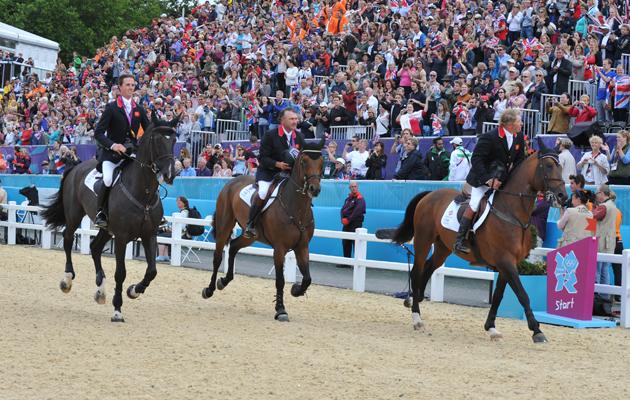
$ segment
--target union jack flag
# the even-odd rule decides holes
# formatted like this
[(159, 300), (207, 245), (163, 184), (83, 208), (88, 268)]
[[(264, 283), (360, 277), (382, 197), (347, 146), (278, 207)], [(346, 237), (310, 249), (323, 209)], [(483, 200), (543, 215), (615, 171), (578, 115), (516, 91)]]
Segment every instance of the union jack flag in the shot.
[(630, 103), (630, 78), (628, 75), (624, 75), (615, 79), (615, 108), (627, 108)]
[(407, 0), (401, 0), (400, 5), (400, 7), (406, 7), (411, 8), (414, 3), (413, 1)]
[(399, 6), (398, 0), (391, 0), (390, 3), (391, 8), (398, 8)]
[(437, 136), (442, 137), (444, 133), (442, 126), (438, 119), (434, 117), (433, 119), (432, 117), (432, 128), (433, 136)]
[(466, 107), (463, 104), (459, 103), (453, 108), (453, 112), (456, 116), (456, 117), (464, 120), (464, 121), (468, 120), (468, 111)]
[(246, 108), (247, 124), (249, 126), (257, 122), (256, 112), (255, 114), (256, 107), (254, 103), (252, 103)]
[(440, 41), (436, 39), (431, 42), (431, 47), (432, 51), (437, 51), (442, 45)]
[(497, 37), (494, 37), (487, 39), (486, 44), (487, 47), (495, 47), (499, 44), (499, 40)]
[(183, 86), (183, 82), (182, 82), (178, 80), (173, 87), (174, 88), (176, 92), (180, 92), (182, 90)]
[(595, 16), (587, 13), (585, 16), (587, 27), (587, 32), (589, 33), (593, 33), (599, 36), (603, 36), (603, 33), (601, 28), (602, 26), (602, 22)]
[(63, 173), (65, 169), (65, 163), (61, 161), (61, 160), (58, 154), (55, 154), (54, 160), (55, 164), (55, 166), (59, 174), (59, 175), (63, 175)]
[(74, 137), (73, 133), (74, 131), (74, 127), (70, 125), (65, 127), (65, 132), (63, 140), (63, 142), (68, 143), (74, 143)]
[(292, 96), (299, 92), (302, 89), (300, 84), (299, 80), (298, 80), (293, 88), (292, 87), (291, 96)]
[(530, 37), (530, 38), (523, 40), (523, 45), (526, 50), (527, 54), (527, 55), (532, 56), (532, 50), (534, 49), (541, 50), (544, 48), (543, 47), (538, 41), (535, 37)]

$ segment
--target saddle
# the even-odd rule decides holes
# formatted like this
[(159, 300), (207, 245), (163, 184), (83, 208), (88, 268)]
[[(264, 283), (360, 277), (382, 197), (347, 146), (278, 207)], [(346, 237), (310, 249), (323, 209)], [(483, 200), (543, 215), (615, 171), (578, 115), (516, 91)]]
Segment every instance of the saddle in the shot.
[[(288, 174), (279, 173), (274, 176), (274, 180), (272, 182), (270, 186), (266, 197), (263, 201), (262, 210), (266, 210), (267, 204), (271, 198), (273, 193), (280, 184), (289, 178)], [(252, 204), (254, 199), (258, 194), (258, 186), (257, 182), (252, 184), (254, 190), (251, 196), (250, 204)]]

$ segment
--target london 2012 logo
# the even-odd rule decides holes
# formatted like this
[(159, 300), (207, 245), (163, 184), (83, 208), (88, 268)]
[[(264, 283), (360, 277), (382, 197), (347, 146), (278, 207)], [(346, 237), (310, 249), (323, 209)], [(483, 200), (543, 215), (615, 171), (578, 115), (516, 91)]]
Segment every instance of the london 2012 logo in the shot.
[(555, 291), (558, 292), (566, 289), (568, 293), (572, 294), (577, 293), (577, 289), (573, 286), (577, 283), (576, 272), (579, 262), (573, 251), (572, 251), (563, 258), (559, 253), (556, 253), (556, 267), (554, 273), (557, 279)]

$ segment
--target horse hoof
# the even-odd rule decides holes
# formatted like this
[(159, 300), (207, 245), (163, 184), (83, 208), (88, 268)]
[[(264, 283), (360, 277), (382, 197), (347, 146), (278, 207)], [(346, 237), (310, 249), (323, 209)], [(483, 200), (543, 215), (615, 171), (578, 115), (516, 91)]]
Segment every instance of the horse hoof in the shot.
[(203, 299), (208, 299), (213, 296), (211, 295), (213, 294), (207, 286), (206, 288), (202, 289), (202, 295)]
[(425, 328), (423, 323), (418, 323), (414, 324), (414, 330), (416, 331), (420, 331), (418, 332), (423, 333), (425, 332)]
[(548, 341), (544, 334), (542, 332), (534, 335), (533, 334), (533, 339), (534, 343), (547, 343)]
[(71, 290), (71, 284), (67, 284), (66, 279), (62, 279), (60, 283), (60, 288), (63, 293), (69, 293)]
[(498, 342), (504, 342), (504, 340), (501, 334), (491, 334), (490, 337), (491, 341)]
[(275, 319), (280, 322), (290, 322), (289, 319), (288, 314), (285, 312), (279, 312), (275, 315)]
[(111, 322), (120, 322), (124, 323), (125, 322), (121, 312), (117, 311), (116, 310), (111, 318)]
[(303, 295), (303, 293), (301, 293), (301, 284), (297, 283), (296, 283), (292, 285), (291, 290), (291, 295), (294, 297), (298, 297)]
[(104, 304), (106, 300), (106, 293), (100, 289), (99, 289), (95, 292), (94, 299), (98, 304)]
[(216, 283), (216, 286), (218, 290), (223, 290), (225, 287), (223, 283), (223, 278), (219, 278)]
[(409, 297), (405, 299), (403, 305), (407, 308), (411, 308), (413, 300), (413, 298), (411, 297)]
[(131, 299), (136, 299), (139, 297), (140, 293), (136, 293), (135, 291), (136, 285), (130, 285), (127, 290), (127, 296)]

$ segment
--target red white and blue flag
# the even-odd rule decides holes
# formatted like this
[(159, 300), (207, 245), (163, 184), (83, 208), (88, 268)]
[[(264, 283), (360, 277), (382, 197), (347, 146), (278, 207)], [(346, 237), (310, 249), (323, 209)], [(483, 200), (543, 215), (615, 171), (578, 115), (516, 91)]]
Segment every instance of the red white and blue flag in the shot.
[(628, 108), (630, 101), (630, 77), (627, 75), (623, 75), (623, 76), (615, 78), (615, 108), (621, 109)]
[(489, 47), (496, 47), (499, 43), (499, 38), (495, 37), (491, 37), (493, 38), (488, 38), (486, 42), (486, 46)]
[(527, 54), (527, 55), (532, 56), (532, 50), (534, 49), (541, 50), (544, 48), (536, 38), (532, 36), (524, 40), (523, 41), (523, 45), (526, 50)]
[(463, 104), (459, 103), (453, 108), (453, 112), (456, 116), (458, 118), (462, 119), (465, 121), (469, 120), (468, 119), (468, 111), (466, 107)]
[(60, 176), (61, 175), (62, 175), (65, 169), (65, 163), (61, 161), (61, 160), (58, 154), (55, 154), (54, 160), (55, 164), (55, 166)]
[(256, 112), (255, 114), (256, 107), (254, 103), (252, 103), (246, 108), (247, 124), (249, 126), (256, 123), (257, 121)]
[(586, 13), (585, 16), (587, 27), (587, 33), (593, 33), (600, 36), (604, 36), (601, 28), (602, 26), (602, 21), (599, 20), (597, 16), (590, 14)]
[(399, 6), (398, 0), (391, 0), (390, 3), (391, 8), (398, 8)]
[(184, 83), (178, 80), (175, 84), (173, 88), (174, 88), (177, 93), (181, 91), (184, 85), (182, 84)]
[(432, 132), (433, 136), (437, 136), (442, 137), (444, 133), (442, 126), (439, 120), (435, 117), (433, 118), (432, 119)]

